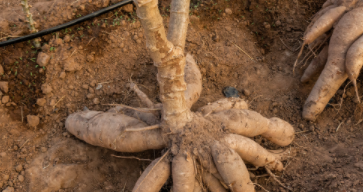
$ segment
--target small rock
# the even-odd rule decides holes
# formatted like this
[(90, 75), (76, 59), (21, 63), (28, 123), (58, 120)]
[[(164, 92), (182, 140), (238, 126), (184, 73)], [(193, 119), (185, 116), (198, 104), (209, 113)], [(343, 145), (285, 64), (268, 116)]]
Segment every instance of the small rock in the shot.
[(315, 130), (314, 124), (313, 126), (312, 124), (309, 128), (310, 131), (314, 132)]
[(74, 61), (74, 59), (67, 59), (64, 63), (64, 70), (70, 72), (78, 71), (79, 70), (83, 68), (79, 65), (79, 64)]
[(38, 98), (36, 104), (39, 106), (44, 106), (46, 103), (46, 99), (42, 98)]
[(251, 94), (251, 93), (248, 89), (244, 89), (243, 92), (244, 95), (246, 96), (250, 96)]
[(102, 84), (98, 84), (98, 87), (97, 85), (96, 90), (98, 90), (102, 88), (103, 87)]
[(42, 151), (43, 153), (47, 151), (47, 148), (45, 147), (41, 147), (40, 151), (41, 149), (41, 153)]
[(95, 87), (97, 82), (96, 80), (92, 80), (90, 84), (91, 87)]
[(110, 1), (111, 0), (102, 0), (102, 7), (107, 7), (109, 5)]
[(64, 42), (67, 43), (71, 41), (71, 37), (68, 33), (64, 38)]
[(59, 78), (62, 79), (64, 79), (66, 76), (66, 74), (63, 70), (60, 74)]
[(97, 105), (101, 102), (100, 101), (99, 98), (94, 98), (93, 101), (94, 104)]
[(0, 88), (4, 93), (8, 93), (8, 82), (2, 81), (0, 81)]
[(68, 88), (72, 90), (74, 89), (74, 86), (73, 85), (69, 85)]
[(45, 66), (49, 63), (50, 57), (49, 55), (43, 52), (40, 52), (38, 55), (37, 60), (38, 61), (36, 61), (38, 65), (43, 67), (44, 66)]
[(281, 22), (282, 21), (278, 20), (275, 22), (276, 26), (281, 26)]
[(16, 166), (15, 169), (17, 172), (21, 172), (23, 170), (23, 166), (20, 164)]
[(93, 62), (95, 59), (93, 54), (91, 54), (87, 56), (87, 61), (89, 62)]
[(299, 128), (303, 129), (305, 127), (303, 126), (305, 125), (301, 124), (300, 123)]
[(270, 29), (271, 27), (271, 25), (269, 23), (265, 22), (264, 21), (264, 26), (266, 29)]
[(23, 175), (19, 175), (18, 178), (19, 181), (22, 182), (24, 181), (24, 176)]
[(14, 188), (12, 187), (7, 187), (6, 189), (1, 192), (14, 192)]
[(89, 95), (88, 93), (86, 97), (89, 99), (93, 99), (95, 96), (95, 94), (91, 93), (89, 93)]
[(41, 49), (42, 49), (43, 52), (46, 52), (50, 50), (50, 45), (48, 44), (44, 44)]
[(226, 8), (225, 11), (225, 13), (231, 15), (233, 13), (231, 9), (230, 8)]
[(1, 152), (0, 155), (0, 157), (5, 157), (6, 156), (6, 152)]
[(239, 97), (238, 90), (236, 88), (232, 87), (226, 87), (223, 91), (224, 94), (227, 98), (234, 97), (238, 98)]
[(4, 70), (2, 65), (0, 65), (0, 75), (3, 75), (4, 74)]
[(89, 87), (89, 93), (94, 93), (95, 92), (93, 88)]
[(131, 13), (133, 12), (133, 7), (134, 9), (133, 4), (128, 4), (124, 6), (123, 5), (122, 10), (126, 12)]
[(5, 104), (9, 102), (10, 98), (10, 97), (6, 95), (7, 96), (3, 96), (1, 101), (2, 101), (3, 104)]
[(88, 89), (90, 87), (86, 84), (83, 84), (82, 87), (84, 89)]
[(50, 85), (44, 84), (41, 86), (41, 89), (43, 93), (44, 94), (48, 94), (52, 92), (52, 87)]
[(51, 99), (50, 104), (49, 102), (49, 106), (52, 106), (50, 107), (55, 106), (56, 102), (56, 99)]
[(4, 181), (8, 181), (10, 177), (9, 175), (3, 175), (3, 179)]
[(27, 121), (29, 126), (32, 127), (36, 127), (38, 124), (39, 126), (40, 120), (38, 116), (31, 115), (27, 115)]
[(43, 74), (44, 73), (44, 69), (42, 68), (40, 68), (39, 71), (39, 73)]
[(142, 42), (139, 38), (138, 40), (137, 38), (136, 43), (141, 44)]
[(63, 44), (63, 40), (60, 38), (56, 38), (58, 39), (55, 39), (54, 43), (58, 46), (62, 45)]
[(16, 145), (15, 144), (13, 148), (16, 152), (18, 150), (18, 146)]

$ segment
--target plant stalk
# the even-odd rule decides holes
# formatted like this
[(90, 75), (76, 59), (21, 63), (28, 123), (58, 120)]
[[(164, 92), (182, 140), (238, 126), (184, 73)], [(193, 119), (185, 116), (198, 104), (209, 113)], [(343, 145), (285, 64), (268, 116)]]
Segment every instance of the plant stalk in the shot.
[[(33, 17), (30, 11), (31, 6), (28, 4), (28, 0), (21, 0), (21, 4), (23, 8), (23, 10), (25, 14), (26, 20), (27, 25), (28, 23), (28, 27), (31, 33), (35, 33), (38, 32), (38, 31), (35, 26), (35, 21), (34, 23)], [(33, 43), (36, 48), (40, 48), (41, 47), (39, 38), (37, 38), (33, 40)]]

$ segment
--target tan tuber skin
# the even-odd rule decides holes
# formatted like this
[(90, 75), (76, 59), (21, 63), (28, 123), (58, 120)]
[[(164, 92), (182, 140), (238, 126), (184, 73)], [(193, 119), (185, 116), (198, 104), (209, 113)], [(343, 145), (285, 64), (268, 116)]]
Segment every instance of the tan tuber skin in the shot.
[(157, 149), (168, 148), (167, 152), (160, 158), (153, 161), (141, 176), (134, 188), (133, 192), (158, 192), (171, 174), (174, 192), (196, 192), (201, 191), (203, 182), (214, 192), (223, 192), (227, 190), (222, 187), (227, 186), (235, 192), (254, 192), (254, 184), (250, 181), (248, 172), (244, 162), (252, 164), (257, 167), (265, 167), (272, 170), (279, 171), (284, 170), (280, 155), (274, 155), (252, 140), (247, 138), (259, 135), (281, 146), (288, 146), (294, 138), (294, 129), (289, 123), (277, 118), (268, 119), (255, 112), (249, 110), (246, 102), (238, 98), (230, 99), (222, 99), (193, 112), (189, 109), (199, 98), (202, 90), (201, 75), (198, 67), (192, 56), (184, 53), (184, 49), (189, 17), (189, 6), (190, 0), (172, 0), (170, 23), (167, 36), (158, 7), (158, 0), (134, 0), (137, 7), (137, 14), (145, 31), (146, 45), (152, 59), (158, 70), (157, 79), (160, 89), (160, 99), (162, 103), (154, 103), (132, 82), (130, 86), (147, 108), (134, 108), (126, 106), (119, 106), (106, 112), (85, 111), (76, 113), (69, 116), (66, 121), (66, 129), (80, 139), (90, 144), (122, 152), (138, 152), (150, 149)]
[[(344, 82), (348, 76), (346, 64), (348, 63), (350, 70), (350, 74), (355, 74), (359, 73), (358, 68), (352, 66), (359, 66), (358, 61), (351, 53), (347, 54), (352, 44), (363, 35), (363, 0), (349, 0), (339, 0), (334, 2), (336, 6), (344, 6), (347, 8), (348, 12), (341, 17), (334, 29), (329, 43), (328, 58), (325, 66), (304, 105), (303, 116), (305, 119), (314, 121), (317, 117), (325, 108), (329, 101)], [(352, 49), (358, 50), (353, 47)]]

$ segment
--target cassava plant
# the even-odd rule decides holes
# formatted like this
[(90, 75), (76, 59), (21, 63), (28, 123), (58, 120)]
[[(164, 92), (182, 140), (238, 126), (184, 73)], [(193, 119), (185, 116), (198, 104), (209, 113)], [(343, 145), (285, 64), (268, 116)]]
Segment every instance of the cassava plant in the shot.
[[(303, 50), (304, 45), (309, 45), (310, 49), (315, 51), (322, 47), (323, 48), (316, 58), (315, 57), (305, 71), (301, 79), (302, 83), (310, 80), (316, 75), (320, 75), (304, 105), (303, 118), (310, 120), (315, 120), (320, 113), (324, 110), (330, 100), (345, 81), (349, 77), (355, 88), (358, 102), (360, 102), (356, 81), (363, 64), (363, 11), (363, 0), (327, 0), (324, 4), (322, 9), (316, 14), (307, 28), (304, 37), (304, 44), (299, 54), (298, 60)], [(294, 67), (297, 65), (296, 60)]]
[[(36, 23), (35, 22), (33, 19), (33, 16), (30, 11), (31, 5), (28, 4), (28, 0), (21, 0), (21, 4), (23, 8), (24, 14), (25, 12), (26, 21), (25, 21), (28, 25), (28, 27), (31, 33), (35, 33), (38, 32), (38, 31), (35, 26)], [(41, 47), (40, 43), (40, 39), (39, 38), (35, 38), (33, 41), (33, 43), (36, 48), (40, 48)]]
[(132, 82), (130, 87), (148, 108), (134, 108), (126, 106), (119, 106), (106, 112), (88, 111), (78, 112), (69, 116), (66, 121), (66, 127), (68, 131), (80, 139), (90, 144), (107, 148), (121, 152), (139, 152), (151, 149), (166, 149), (161, 157), (154, 160), (147, 168), (134, 186), (133, 192), (158, 192), (171, 175), (173, 183), (172, 188), (174, 192), (186, 192), (201, 191), (205, 185), (212, 192), (230, 190), (236, 192), (255, 192), (254, 185), (251, 181), (245, 163), (249, 163), (257, 167), (264, 167), (269, 171), (282, 171), (284, 167), (282, 161), (289, 153), (281, 150), (273, 151), (267, 150), (254, 141), (248, 138), (260, 135), (279, 146), (288, 146), (294, 138), (294, 129), (290, 124), (278, 118), (268, 119), (253, 111), (248, 110), (247, 102), (237, 98), (222, 99), (201, 108), (195, 112), (190, 111), (191, 106), (198, 100), (202, 89), (200, 72), (192, 56), (184, 53), (185, 42), (189, 19), (189, 12), (190, 0), (172, 0), (171, 5), (170, 25), (166, 34), (161, 16), (158, 9), (158, 0), (134, 0), (137, 7), (137, 14), (145, 31), (146, 45), (158, 71), (157, 78), (160, 89), (160, 99), (162, 103), (154, 103)]

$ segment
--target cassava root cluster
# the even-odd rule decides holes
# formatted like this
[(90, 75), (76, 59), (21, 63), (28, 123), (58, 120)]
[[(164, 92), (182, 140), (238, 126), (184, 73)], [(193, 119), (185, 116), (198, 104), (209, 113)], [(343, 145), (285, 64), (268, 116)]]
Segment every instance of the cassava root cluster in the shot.
[(288, 123), (278, 118), (268, 119), (253, 111), (248, 110), (248, 104), (243, 100), (236, 98), (222, 99), (201, 108), (195, 112), (190, 111), (191, 106), (198, 100), (202, 90), (201, 75), (199, 69), (192, 56), (184, 53), (185, 40), (188, 23), (189, 9), (189, 0), (172, 0), (170, 24), (167, 35), (158, 8), (158, 0), (134, 0), (137, 7), (137, 14), (140, 19), (145, 32), (146, 45), (158, 71), (157, 79), (160, 87), (160, 98), (162, 103), (153, 103), (133, 82), (129, 86), (147, 108), (134, 108), (121, 105), (111, 109), (107, 112), (88, 111), (78, 112), (69, 116), (66, 121), (66, 127), (69, 132), (87, 143), (121, 152), (139, 152), (151, 149), (166, 149), (161, 157), (154, 160), (143, 173), (135, 185), (132, 192), (158, 192), (171, 175), (173, 181), (172, 192), (192, 192), (203, 191), (207, 188), (213, 192), (221, 192), (230, 190), (234, 192), (255, 192), (254, 185), (250, 179), (246, 164), (250, 164), (256, 167), (264, 167), (269, 171), (282, 171), (284, 167), (281, 160), (290, 155), (288, 151), (268, 151), (250, 138), (260, 135), (276, 145), (287, 146), (293, 141), (295, 133), (293, 127)]
[[(316, 58), (313, 60), (305, 71), (301, 79), (302, 82), (306, 82), (318, 74), (320, 75), (315, 85), (305, 103), (303, 113), (304, 118), (310, 120), (315, 120), (319, 114), (323, 111), (329, 101), (344, 82), (349, 77), (355, 88), (359, 103), (360, 99), (358, 92), (356, 80), (363, 64), (363, 45), (363, 0), (327, 0), (320, 11), (316, 13), (311, 23), (308, 27), (304, 36), (304, 45), (308, 45), (312, 51), (317, 51), (321, 46), (323, 48)], [(299, 58), (302, 52), (302, 48), (298, 57)], [(295, 67), (298, 62), (295, 62)]]

